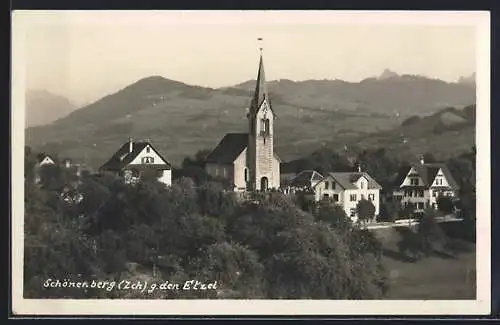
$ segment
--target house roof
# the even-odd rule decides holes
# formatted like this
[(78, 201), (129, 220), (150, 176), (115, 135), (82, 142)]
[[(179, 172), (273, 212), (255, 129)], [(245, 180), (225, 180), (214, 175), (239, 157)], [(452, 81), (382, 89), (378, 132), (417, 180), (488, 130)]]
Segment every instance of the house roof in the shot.
[(357, 189), (357, 187), (354, 183), (358, 181), (361, 177), (365, 177), (368, 182), (368, 189), (380, 189), (383, 187), (379, 183), (374, 180), (368, 173), (364, 172), (331, 172), (327, 175), (332, 177), (339, 185), (345, 189)]
[(46, 158), (47, 158), (47, 157), (53, 161), (54, 161), (54, 160), (51, 155), (41, 153), (37, 155), (37, 162), (40, 163)]
[(103, 170), (117, 171), (121, 170), (133, 161), (137, 156), (145, 147), (149, 145), (156, 153), (166, 164), (168, 168), (172, 168), (171, 167), (170, 163), (155, 149), (152, 144), (148, 141), (132, 142), (132, 150), (129, 154), (129, 141), (123, 144), (107, 162), (99, 168)]
[(227, 133), (212, 152), (207, 156), (207, 162), (212, 163), (228, 164), (232, 164), (235, 160), (248, 145), (248, 133)]
[(321, 181), (323, 178), (323, 176), (317, 172), (313, 170), (304, 170), (306, 171), (302, 171), (295, 176), (290, 182), (290, 186), (297, 187), (308, 187), (312, 186), (312, 182), (315, 181)]
[(439, 170), (441, 170), (446, 178), (450, 187), (454, 189), (458, 189), (458, 185), (455, 180), (445, 163), (426, 163), (422, 164), (415, 164), (409, 167), (401, 169), (396, 180), (396, 186), (400, 186), (408, 174), (412, 166), (416, 171), (422, 180), (426, 188), (431, 186)]

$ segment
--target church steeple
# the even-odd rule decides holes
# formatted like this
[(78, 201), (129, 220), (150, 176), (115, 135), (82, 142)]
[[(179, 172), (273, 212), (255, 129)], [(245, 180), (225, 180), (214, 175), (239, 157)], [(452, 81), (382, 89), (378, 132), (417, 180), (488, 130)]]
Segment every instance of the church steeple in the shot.
[(252, 99), (251, 106), (251, 112), (253, 116), (257, 111), (260, 107), (264, 101), (269, 99), (266, 84), (265, 72), (264, 67), (263, 58), (261, 52), (256, 85), (254, 95)]

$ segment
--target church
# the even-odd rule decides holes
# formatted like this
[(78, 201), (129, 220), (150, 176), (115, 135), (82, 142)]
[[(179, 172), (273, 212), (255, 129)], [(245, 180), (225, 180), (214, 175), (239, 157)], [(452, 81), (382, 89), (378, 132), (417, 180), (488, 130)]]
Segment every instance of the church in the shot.
[(225, 178), (234, 184), (234, 191), (266, 191), (272, 189), (278, 189), (280, 185), (280, 159), (274, 150), (274, 123), (276, 115), (272, 107), (266, 86), (263, 58), (261, 52), (255, 91), (247, 114), (248, 128), (248, 133), (227, 133), (213, 151), (208, 155), (205, 168), (208, 174), (215, 177)]

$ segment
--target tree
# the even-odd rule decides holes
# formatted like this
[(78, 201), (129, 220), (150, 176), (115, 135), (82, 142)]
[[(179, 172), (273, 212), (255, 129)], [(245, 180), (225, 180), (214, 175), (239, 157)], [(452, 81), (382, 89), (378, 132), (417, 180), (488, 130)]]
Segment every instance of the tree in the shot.
[(414, 203), (410, 202), (407, 202), (407, 204), (401, 211), (401, 216), (404, 218), (412, 218), (416, 208)]
[(449, 214), (453, 212), (455, 207), (454, 204), (454, 203), (450, 197), (443, 196), (439, 196), (436, 201), (437, 201), (438, 210), (446, 214)]
[(370, 221), (374, 219), (375, 215), (376, 208), (375, 207), (371, 201), (365, 199), (361, 199), (358, 203), (356, 207), (357, 214), (358, 216), (358, 220), (365, 223)]
[(325, 222), (331, 224), (334, 228), (339, 229), (346, 229), (352, 227), (352, 222), (350, 218), (346, 214), (342, 207), (336, 204), (332, 204), (329, 202), (320, 202), (319, 209), (317, 219), (319, 221)]
[(442, 243), (445, 238), (445, 236), (442, 230), (436, 220), (436, 214), (435, 210), (431, 208), (427, 208), (424, 212), (424, 214), (417, 227), (417, 233), (421, 242), (422, 251), (429, 255), (435, 248), (435, 244)]
[(423, 155), (423, 156), (425, 163), (433, 163), (437, 162), (437, 161), (433, 153), (429, 152), (428, 152)]
[(400, 212), (400, 206), (399, 202), (395, 201), (384, 201), (386, 202), (382, 202), (380, 206), (379, 221), (393, 222), (397, 219)]

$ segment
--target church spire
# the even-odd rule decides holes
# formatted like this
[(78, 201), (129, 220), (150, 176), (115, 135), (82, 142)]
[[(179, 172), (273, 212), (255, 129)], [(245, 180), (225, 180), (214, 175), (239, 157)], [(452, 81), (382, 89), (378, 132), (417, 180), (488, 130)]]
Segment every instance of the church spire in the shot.
[[(262, 104), (264, 100), (267, 100), (269, 104), (269, 99), (266, 85), (266, 81), (264, 67), (262, 52), (262, 45), (260, 48), (260, 59), (257, 78), (255, 92), (251, 104), (251, 111), (252, 115), (256, 114), (258, 110)], [(260, 37), (258, 41), (263, 41)]]

